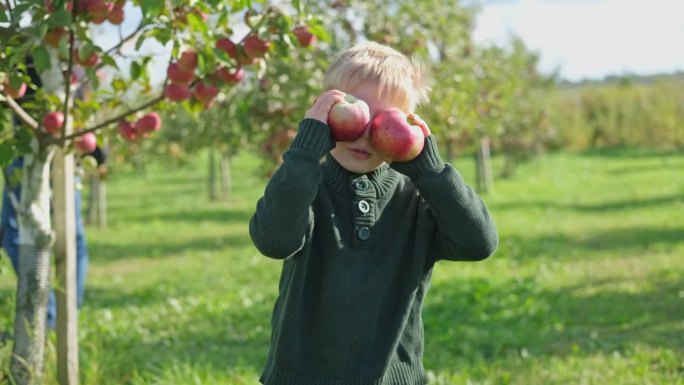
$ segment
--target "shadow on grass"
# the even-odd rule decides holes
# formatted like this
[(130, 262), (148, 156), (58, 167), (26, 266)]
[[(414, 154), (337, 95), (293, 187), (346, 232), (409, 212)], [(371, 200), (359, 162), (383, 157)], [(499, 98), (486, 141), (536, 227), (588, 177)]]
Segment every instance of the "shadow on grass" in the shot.
[(172, 211), (162, 207), (158, 213), (151, 210), (147, 210), (143, 212), (130, 212), (123, 214), (117, 214), (113, 220), (116, 222), (131, 222), (140, 223), (152, 221), (157, 221), (196, 222), (205, 222), (209, 221), (213, 222), (230, 223), (244, 223), (246, 227), (254, 211), (252, 210), (238, 210), (230, 208), (223, 208), (219, 207), (213, 208), (191, 209)]
[(590, 283), (585, 287), (568, 288), (557, 291), (546, 291), (532, 279), (508, 281), (495, 286), (489, 280), (468, 280), (446, 284), (434, 285), (430, 292), (423, 312), (426, 331), (426, 366), (434, 370), (454, 370), (474, 362), (488, 362), (526, 355), (532, 357), (600, 353), (610, 355), (616, 352), (623, 353), (635, 344), (648, 345), (655, 348), (666, 348), (684, 354), (684, 336), (681, 332), (681, 321), (684, 317), (684, 312), (679, 295), (684, 271), (674, 274), (650, 278), (649, 284), (652, 289), (633, 292), (619, 289), (620, 285), (628, 285), (629, 282), (611, 281)]
[(497, 211), (510, 210), (547, 209), (554, 209), (584, 212), (595, 212), (600, 213), (604, 212), (619, 211), (630, 209), (657, 208), (667, 205), (684, 202), (684, 190), (682, 193), (668, 196), (664, 196), (645, 199), (620, 201), (590, 204), (582, 204), (562, 203), (555, 201), (544, 201), (540, 200), (534, 201), (521, 201), (498, 203), (491, 203), (488, 205), (490, 209), (495, 215)]
[(133, 258), (163, 258), (180, 255), (185, 253), (202, 252), (217, 252), (225, 247), (242, 248), (252, 245), (250, 237), (243, 234), (233, 234), (225, 236), (217, 237), (194, 238), (190, 241), (182, 242), (175, 241), (171, 234), (167, 238), (154, 241), (129, 243), (123, 244), (114, 240), (110, 242), (102, 242), (104, 241), (92, 242), (89, 246), (89, 253), (92, 259), (99, 262), (106, 261), (108, 262)]
[(557, 258), (570, 257), (588, 257), (612, 251), (617, 255), (631, 254), (641, 251), (647, 251), (657, 247), (663, 247), (668, 248), (677, 246), (683, 243), (684, 228), (656, 228), (645, 227), (641, 228), (618, 229), (607, 231), (593, 231), (582, 237), (574, 237), (563, 234), (544, 235), (532, 237), (509, 235), (502, 239), (499, 248), (499, 253), (505, 253), (512, 258), (521, 259), (548, 256)]
[(129, 333), (109, 334), (102, 334), (95, 343), (95, 347), (83, 344), (84, 353), (87, 357), (89, 349), (95, 349), (100, 356), (96, 359), (111, 364), (102, 368), (104, 377), (112, 379), (114, 383), (128, 383), (123, 379), (130, 378), (132, 373), (151, 378), (157, 373), (171, 373), (176, 367), (187, 367), (209, 372), (224, 373), (237, 367), (244, 368), (251, 368), (253, 372), (259, 373), (265, 361), (269, 345), (272, 302), (268, 300), (259, 302), (246, 308), (235, 306), (224, 312), (208, 312), (200, 311), (182, 315), (183, 320), (174, 319), (171, 315), (159, 321), (159, 325), (148, 327), (155, 333), (142, 336), (133, 330)]
[(682, 156), (681, 150), (663, 150), (643, 148), (595, 148), (580, 152), (580, 155), (585, 156), (599, 157), (612, 158), (616, 158), (620, 159), (625, 158), (668, 158), (673, 157), (678, 158)]

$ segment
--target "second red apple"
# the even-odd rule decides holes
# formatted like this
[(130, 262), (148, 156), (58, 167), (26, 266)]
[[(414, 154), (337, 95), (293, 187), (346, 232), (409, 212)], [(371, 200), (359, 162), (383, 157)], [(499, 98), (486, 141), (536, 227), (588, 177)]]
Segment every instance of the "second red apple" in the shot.
[(412, 160), (420, 154), (424, 146), (425, 140), (425, 135), (420, 127), (414, 124), (403, 111), (395, 108), (391, 108), (378, 113), (371, 122), (370, 133), (371, 145), (386, 158), (390, 159), (393, 161), (406, 162)]

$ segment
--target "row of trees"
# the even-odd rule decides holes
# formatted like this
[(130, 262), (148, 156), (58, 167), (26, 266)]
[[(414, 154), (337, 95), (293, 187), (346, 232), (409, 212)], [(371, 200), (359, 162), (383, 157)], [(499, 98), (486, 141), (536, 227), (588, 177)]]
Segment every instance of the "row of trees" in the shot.
[(669, 150), (684, 148), (684, 80), (684, 76), (672, 76), (662, 79), (654, 79), (643, 84), (626, 79), (614, 84), (596, 84), (558, 89), (549, 100), (550, 119), (554, 129), (553, 146), (573, 149), (631, 147), (644, 147)]
[[(465, 152), (471, 152), (488, 143), (496, 150), (505, 154), (510, 173), (516, 163), (532, 152), (537, 152), (547, 144), (550, 130), (543, 97), (553, 84), (553, 77), (538, 72), (538, 55), (528, 50), (520, 40), (514, 40), (509, 47), (481, 46), (474, 43), (472, 35), (477, 8), (465, 6), (456, 1), (425, 0), (421, 1), (397, 0), (393, 2), (350, 0), (327, 3), (309, 2), (306, 9), (317, 16), (318, 24), (311, 24), (321, 41), (315, 49), (304, 49), (275, 59), (260, 73), (241, 84), (240, 98), (219, 102), (220, 108), (195, 117), (185, 112), (177, 112), (157, 141), (140, 150), (146, 153), (162, 152), (174, 159), (180, 159), (201, 149), (210, 148), (228, 158), (238, 150), (250, 147), (262, 152), (264, 160), (263, 175), (268, 176), (277, 165), (279, 153), (287, 147), (287, 141), (311, 102), (320, 94), (323, 75), (328, 65), (341, 50), (358, 41), (369, 39), (390, 45), (422, 63), (432, 84), (431, 102), (419, 108), (418, 112), (429, 122), (449, 161)], [(179, 152), (176, 143), (183, 143), (183, 151)]]

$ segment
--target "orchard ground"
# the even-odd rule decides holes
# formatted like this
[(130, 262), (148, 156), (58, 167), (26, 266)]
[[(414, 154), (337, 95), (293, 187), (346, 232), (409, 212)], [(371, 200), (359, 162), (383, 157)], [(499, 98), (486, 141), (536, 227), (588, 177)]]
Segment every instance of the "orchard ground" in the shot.
[[(553, 154), (522, 165), (514, 179), (497, 181), (494, 192), (485, 197), (500, 230), (501, 246), (493, 257), (481, 263), (438, 263), (424, 310), (426, 336), (425, 363), (434, 384), (684, 384), (684, 177), (684, 155), (640, 151), (617, 151), (585, 154)], [(268, 350), (270, 314), (277, 291), (280, 262), (259, 255), (251, 243), (246, 226), (266, 181), (255, 177), (256, 158), (245, 153), (233, 161), (233, 197), (223, 203), (208, 202), (206, 190), (205, 160), (200, 158), (192, 168), (172, 170), (159, 164), (150, 166), (146, 175), (123, 172), (113, 177), (108, 184), (110, 227), (106, 230), (87, 228), (91, 257), (85, 305), (80, 314), (81, 375), (83, 384), (255, 384)], [(0, 332), (12, 331), (15, 279), (6, 257), (0, 263)], [(454, 162), (470, 184), (475, 183), (471, 158)], [(54, 338), (50, 336), (47, 383), (54, 384)], [(0, 346), (0, 364), (6, 374), (11, 345)]]

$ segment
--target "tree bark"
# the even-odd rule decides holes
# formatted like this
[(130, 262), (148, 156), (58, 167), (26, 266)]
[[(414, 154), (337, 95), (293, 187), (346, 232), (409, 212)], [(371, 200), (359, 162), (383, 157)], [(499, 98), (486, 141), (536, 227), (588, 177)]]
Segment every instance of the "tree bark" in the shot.
[(493, 188), (493, 181), (491, 161), (489, 138), (485, 136), (479, 139), (478, 148), (476, 157), (477, 179), (477, 190), (483, 194), (490, 193)]
[(209, 151), (209, 166), (208, 181), (209, 197), (210, 201), (215, 201), (218, 199), (217, 186), (216, 157), (215, 154), (215, 150), (214, 146), (210, 146)]
[(15, 321), (15, 339), (10, 370), (17, 385), (37, 385), (41, 383), (43, 368), (48, 295), (50, 287), (50, 252), (55, 240), (55, 235), (51, 228), (49, 182), (50, 162), (54, 153), (53, 149), (42, 148), (34, 141), (34, 151), (24, 156), (24, 161), (20, 201), (15, 205), (19, 228), (19, 258)]

